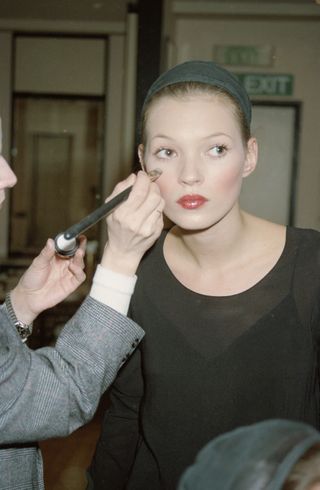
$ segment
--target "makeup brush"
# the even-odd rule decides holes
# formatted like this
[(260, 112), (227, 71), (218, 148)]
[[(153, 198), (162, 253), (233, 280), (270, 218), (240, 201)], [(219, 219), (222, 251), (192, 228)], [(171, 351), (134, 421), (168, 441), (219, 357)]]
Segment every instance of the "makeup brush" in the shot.
[[(73, 225), (63, 232), (60, 233), (54, 238), (56, 253), (63, 257), (70, 257), (74, 255), (79, 246), (79, 241), (78, 236), (98, 222), (101, 219), (108, 214), (118, 205), (127, 199), (132, 189), (132, 185), (126, 189), (85, 217), (79, 222)], [(161, 175), (162, 171), (159, 169), (155, 169), (148, 173), (149, 178), (153, 182)]]

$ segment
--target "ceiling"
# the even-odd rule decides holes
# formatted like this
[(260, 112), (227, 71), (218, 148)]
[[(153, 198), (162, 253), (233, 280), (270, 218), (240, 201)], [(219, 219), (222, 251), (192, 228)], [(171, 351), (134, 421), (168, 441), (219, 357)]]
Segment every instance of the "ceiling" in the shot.
[[(0, 0), (0, 19), (34, 19), (53, 20), (76, 21), (96, 21), (121, 22), (125, 20), (128, 0)], [(136, 3), (131, 1), (131, 4)]]
[[(128, 4), (137, 4), (139, 0), (34, 0), (0, 0), (0, 19), (33, 19), (52, 20), (75, 21), (93, 21), (124, 22)], [(278, 3), (311, 5), (318, 2), (314, 0), (230, 0), (230, 3)], [(183, 0), (185, 1), (197, 3), (198, 1), (212, 3), (216, 2), (216, 0)], [(166, 0), (172, 2), (175, 0)]]

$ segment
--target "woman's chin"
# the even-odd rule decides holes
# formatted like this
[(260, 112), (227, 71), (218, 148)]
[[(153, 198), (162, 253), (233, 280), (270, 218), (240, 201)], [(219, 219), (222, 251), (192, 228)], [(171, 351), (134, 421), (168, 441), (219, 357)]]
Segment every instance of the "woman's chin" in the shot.
[(212, 227), (215, 223), (211, 220), (192, 219), (188, 218), (189, 219), (178, 219), (172, 220), (173, 223), (180, 228), (185, 231), (194, 232), (201, 232), (206, 230)]

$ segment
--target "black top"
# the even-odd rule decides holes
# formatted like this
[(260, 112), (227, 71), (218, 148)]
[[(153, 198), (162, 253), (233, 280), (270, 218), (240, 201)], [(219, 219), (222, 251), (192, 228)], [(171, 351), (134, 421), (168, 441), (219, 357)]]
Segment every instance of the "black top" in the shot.
[(147, 333), (140, 347), (121, 370), (111, 392), (112, 404), (104, 422), (103, 429), (90, 470), (95, 489), (164, 490), (176, 489), (178, 480), (185, 467), (192, 463), (198, 450), (213, 437), (239, 426), (270, 418), (284, 418), (306, 421), (319, 429), (319, 382), (318, 349), (320, 330), (320, 232), (287, 227), (286, 245), (280, 259), (268, 274), (254, 286), (241, 293), (230, 296), (214, 297), (195, 293), (183, 286), (174, 276), (166, 264), (163, 254), (164, 233), (142, 262), (138, 274), (138, 280), (131, 305), (131, 316)]

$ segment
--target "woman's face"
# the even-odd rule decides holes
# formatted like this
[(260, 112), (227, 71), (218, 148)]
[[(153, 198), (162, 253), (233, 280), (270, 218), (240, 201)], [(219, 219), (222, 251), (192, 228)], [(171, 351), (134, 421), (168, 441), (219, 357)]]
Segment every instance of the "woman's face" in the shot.
[(243, 178), (251, 173), (255, 168), (257, 156), (257, 145), (255, 139), (251, 138), (246, 146), (242, 140), (239, 124), (234, 114), (231, 102), (213, 95), (196, 95), (181, 99), (166, 97), (160, 98), (150, 107), (146, 128), (146, 147), (139, 146), (140, 160), (147, 172), (158, 167), (164, 172), (156, 182), (166, 203), (165, 213), (175, 224), (187, 230), (197, 230), (209, 228), (221, 220), (236, 208)]
[(1, 117), (0, 120), (0, 209), (5, 198), (5, 189), (12, 187), (16, 184), (17, 180), (15, 175), (4, 158), (1, 156), (2, 148), (2, 136)]

